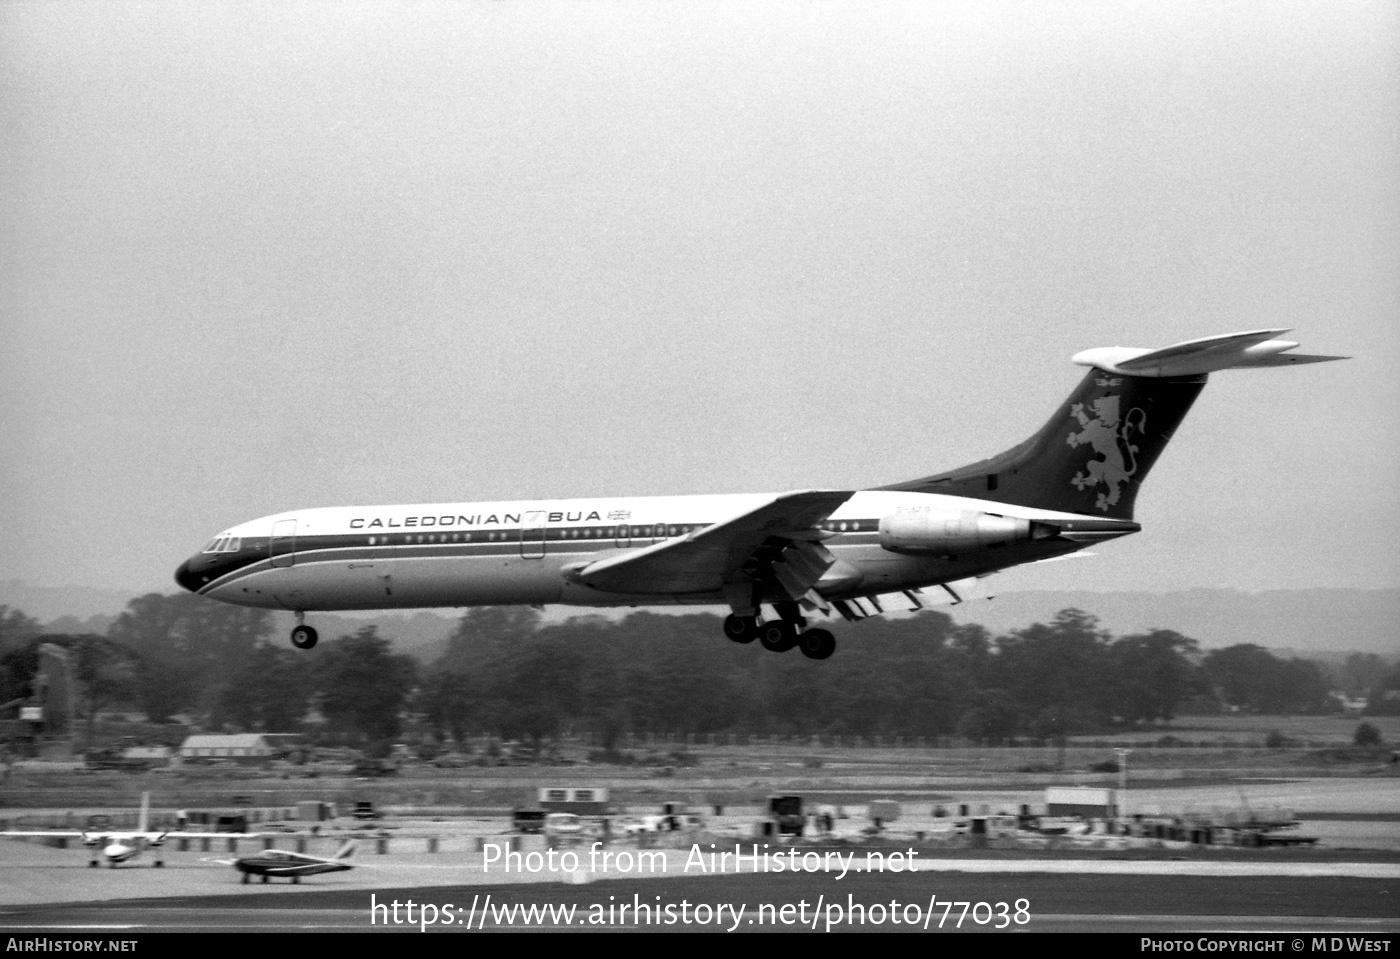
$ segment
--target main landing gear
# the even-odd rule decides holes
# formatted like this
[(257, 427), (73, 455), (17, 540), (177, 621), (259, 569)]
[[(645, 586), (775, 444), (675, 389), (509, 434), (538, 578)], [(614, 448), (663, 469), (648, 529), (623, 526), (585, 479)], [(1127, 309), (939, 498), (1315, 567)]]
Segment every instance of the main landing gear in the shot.
[(727, 637), (736, 642), (746, 644), (757, 639), (764, 648), (774, 652), (785, 652), (797, 646), (808, 659), (825, 660), (835, 652), (835, 639), (832, 633), (822, 628), (805, 629), (803, 619), (782, 619), (760, 622), (756, 616), (743, 616), (732, 614), (724, 620), (724, 631)]
[(756, 617), (748, 617), (731, 614), (724, 621), (723, 628), (727, 637), (736, 643), (747, 644), (753, 642), (758, 636), (758, 627)]
[(318, 643), (318, 633), (316, 629), (304, 623), (304, 612), (297, 611), (296, 615), (298, 624), (292, 630), (290, 636), (292, 644), (299, 649), (311, 649)]
[(797, 644), (806, 657), (816, 660), (824, 660), (830, 658), (834, 652), (836, 647), (835, 636), (825, 629), (817, 628), (803, 631), (797, 638)]

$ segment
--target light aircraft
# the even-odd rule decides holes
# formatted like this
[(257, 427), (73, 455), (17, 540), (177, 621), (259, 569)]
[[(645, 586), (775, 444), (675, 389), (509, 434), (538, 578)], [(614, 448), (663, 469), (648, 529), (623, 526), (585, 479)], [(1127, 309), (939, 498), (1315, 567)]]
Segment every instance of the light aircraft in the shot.
[(242, 883), (247, 884), (252, 876), (260, 876), (263, 883), (268, 883), (271, 878), (290, 878), (294, 884), (298, 884), (301, 877), (330, 872), (346, 871), (354, 868), (349, 861), (355, 851), (356, 845), (354, 839), (345, 843), (332, 858), (317, 857), (307, 854), (278, 849), (269, 849), (253, 855), (231, 860), (220, 859), (213, 861), (232, 866), (242, 873)]
[(836, 646), (829, 630), (807, 627), (807, 615), (836, 613), (849, 620), (935, 601), (923, 589), (936, 588), (957, 603), (985, 576), (1008, 567), (1059, 558), (1097, 543), (1139, 531), (1132, 512), (1139, 487), (1212, 372), (1232, 368), (1275, 367), (1345, 358), (1292, 354), (1297, 342), (1275, 338), (1287, 330), (1260, 330), (1195, 339), (1159, 349), (1114, 347), (1090, 349), (1071, 358), (1090, 371), (1044, 426), (1029, 439), (988, 460), (917, 479), (866, 490), (806, 490), (782, 493), (314, 508), (276, 514), (231, 527), (178, 567), (176, 581), (190, 591), (227, 603), (293, 611), (297, 618), (291, 642), (303, 650), (317, 644), (317, 631), (305, 622), (306, 611), (556, 603), (582, 606), (725, 605), (732, 611), (723, 624), (728, 638), (782, 652), (797, 646), (808, 658), (826, 659)]
[[(119, 831), (104, 829), (91, 829), (83, 831), (36, 830), (32, 831), (0, 831), (0, 838), (78, 838), (90, 850), (89, 867), (97, 867), (103, 860), (112, 868), (135, 859), (149, 849), (154, 851), (154, 867), (159, 868), (164, 865), (160, 847), (173, 835), (180, 838), (214, 838), (227, 839), (236, 834), (219, 833), (175, 832), (152, 830), (149, 825), (149, 792), (143, 792), (137, 828), (133, 831)], [(249, 838), (255, 834), (243, 834), (237, 834), (239, 838)]]

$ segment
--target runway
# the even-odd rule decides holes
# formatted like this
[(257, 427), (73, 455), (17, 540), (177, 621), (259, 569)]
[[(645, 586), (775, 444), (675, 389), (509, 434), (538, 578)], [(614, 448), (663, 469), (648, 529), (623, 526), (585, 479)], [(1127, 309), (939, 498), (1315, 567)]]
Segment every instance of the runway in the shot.
[(1307, 932), (1398, 933), (1400, 925), (1400, 863), (1380, 861), (1300, 861), (1282, 849), (1256, 860), (1129, 858), (1114, 856), (951, 858), (913, 857), (901, 871), (865, 871), (864, 859), (825, 861), (822, 868), (774, 871), (777, 860), (730, 861), (723, 876), (697, 865), (696, 849), (659, 850), (649, 867), (591, 869), (585, 852), (575, 873), (501, 872), (476, 854), (411, 852), (367, 857), (353, 871), (309, 878), (302, 883), (240, 884), (237, 872), (193, 852), (172, 852), (161, 870), (147, 864), (89, 870), (84, 851), (8, 841), (0, 846), (0, 930), (11, 933), (192, 932), (591, 930), (787, 931), (810, 930), (924, 931)]
[(1400, 880), (1335, 877), (1233, 877), (1179, 876), (1166, 883), (1157, 875), (922, 871), (900, 875), (822, 876), (745, 874), (681, 880), (619, 879), (576, 885), (557, 883), (366, 889), (339, 888), (279, 894), (285, 887), (248, 894), (3, 908), (0, 927), (11, 934), (184, 931), (189, 932), (461, 932), (514, 930), (637, 931), (1038, 931), (1339, 933), (1389, 935), (1400, 932), (1395, 906)]

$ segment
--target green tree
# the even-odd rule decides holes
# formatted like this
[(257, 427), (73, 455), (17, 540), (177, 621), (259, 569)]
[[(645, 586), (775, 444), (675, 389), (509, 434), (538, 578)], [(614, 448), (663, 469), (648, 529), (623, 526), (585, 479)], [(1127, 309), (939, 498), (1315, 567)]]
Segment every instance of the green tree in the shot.
[(289, 732), (298, 730), (309, 708), (311, 697), (310, 681), (311, 667), (306, 655), (270, 642), (260, 642), (216, 693), (210, 719), (214, 727), (232, 726), (244, 731)]
[(1327, 685), (1317, 664), (1301, 659), (1279, 660), (1265, 648), (1252, 644), (1242, 644), (1208, 652), (1201, 665), (1221, 700), (1249, 712), (1275, 714), (1322, 711), (1331, 707)]
[(261, 638), (267, 634), (271, 624), (271, 612), (217, 603), (192, 594), (161, 595), (152, 593), (132, 600), (108, 631), (108, 638), (124, 645), (141, 657), (137, 676), (139, 701), (152, 720), (160, 721), (178, 712), (207, 706), (219, 697), (219, 691), (246, 661)]
[(461, 744), (476, 727), (478, 719), (476, 678), (467, 674), (434, 669), (429, 669), (420, 689), (420, 704), (426, 721), (439, 739), (450, 738)]
[(400, 714), (416, 681), (416, 665), (411, 656), (393, 654), (390, 641), (378, 635), (377, 626), (367, 625), (352, 636), (344, 636), (326, 645), (315, 666), (315, 687), (319, 695), (320, 709), (334, 729), (355, 734), (367, 740), (388, 740), (397, 736), (401, 727)]
[(92, 634), (81, 634), (70, 638), (67, 648), (75, 653), (77, 678), (80, 690), (80, 707), (86, 721), (87, 734), (90, 741), (94, 732), (97, 712), (113, 704), (130, 702), (137, 696), (138, 687), (139, 658), (127, 648), (105, 637)]
[(8, 703), (20, 699), (27, 699), (35, 695), (35, 679), (38, 668), (38, 643), (32, 642), (11, 649), (0, 655), (0, 702)]
[(1113, 642), (1109, 649), (1111, 669), (1108, 679), (1111, 684), (1111, 708), (1114, 715), (1129, 723), (1172, 720), (1179, 704), (1198, 690), (1197, 668), (1191, 659), (1199, 654), (1199, 643), (1173, 631), (1157, 629), (1145, 634), (1124, 636)]
[(1379, 677), (1383, 676), (1391, 670), (1384, 657), (1373, 653), (1352, 653), (1347, 656), (1337, 676), (1337, 684), (1344, 693), (1351, 696), (1364, 696), (1369, 692)]
[(0, 655), (26, 645), (41, 633), (42, 627), (40, 623), (19, 610), (0, 603)]
[(1370, 689), (1365, 715), (1384, 716), (1400, 715), (1400, 664), (1382, 674)]
[(1380, 746), (1383, 741), (1380, 730), (1374, 725), (1367, 722), (1360, 723), (1354, 733), (1354, 744), (1363, 747)]
[(989, 696), (986, 702), (967, 711), (960, 720), (957, 729), (959, 735), (975, 743), (987, 745), (999, 745), (1014, 735), (1022, 721), (1021, 711), (1009, 698), (999, 695)]
[(1291, 658), (1280, 663), (1276, 696), (1268, 705), (1267, 712), (1312, 713), (1326, 712), (1334, 708), (1335, 704), (1330, 693), (1329, 685), (1319, 664), (1313, 661), (1299, 658)]
[(446, 650), (434, 665), (434, 670), (468, 675), (488, 664), (499, 660), (533, 636), (539, 628), (540, 614), (532, 607), (475, 607), (463, 615), (448, 638)]
[(991, 670), (995, 687), (1002, 690), (1027, 713), (1034, 715), (1049, 707), (1060, 707), (1096, 717), (1098, 722), (1106, 722), (1112, 715), (1113, 696), (1111, 685), (1104, 681), (1110, 672), (1109, 634), (1100, 629), (1096, 618), (1081, 610), (1071, 608), (1059, 611), (1050, 624), (1037, 623), (996, 640), (997, 656)]

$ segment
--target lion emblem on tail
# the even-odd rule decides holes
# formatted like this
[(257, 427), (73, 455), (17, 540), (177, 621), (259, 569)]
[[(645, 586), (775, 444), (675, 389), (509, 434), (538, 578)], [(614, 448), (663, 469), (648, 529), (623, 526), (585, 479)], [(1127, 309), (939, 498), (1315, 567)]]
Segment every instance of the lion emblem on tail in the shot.
[(1087, 444), (1102, 458), (1090, 460), (1070, 481), (1079, 491), (1101, 485), (1106, 488), (1097, 496), (1096, 507), (1105, 512), (1120, 500), (1122, 487), (1138, 470), (1137, 455), (1140, 447), (1131, 440), (1145, 431), (1146, 413), (1136, 406), (1125, 414), (1120, 414), (1120, 396), (1106, 395), (1092, 401), (1092, 417), (1081, 402), (1074, 404), (1070, 411), (1081, 427), (1079, 431), (1070, 433), (1066, 442), (1074, 449)]

